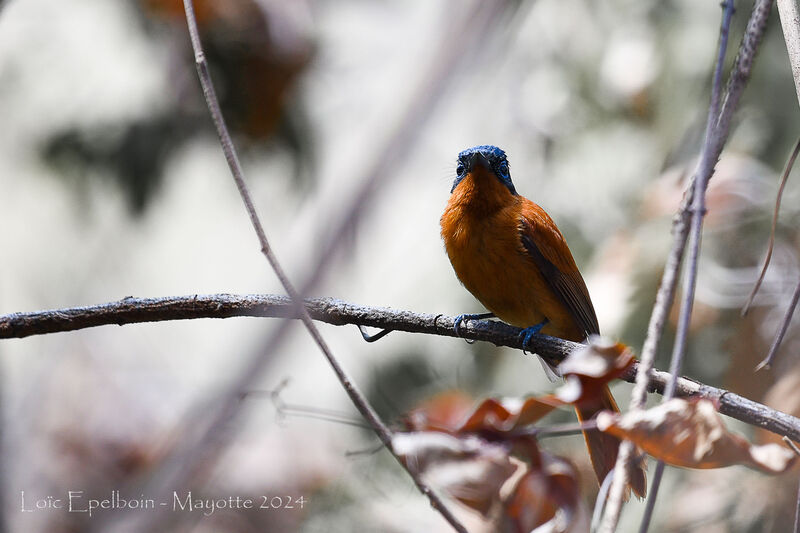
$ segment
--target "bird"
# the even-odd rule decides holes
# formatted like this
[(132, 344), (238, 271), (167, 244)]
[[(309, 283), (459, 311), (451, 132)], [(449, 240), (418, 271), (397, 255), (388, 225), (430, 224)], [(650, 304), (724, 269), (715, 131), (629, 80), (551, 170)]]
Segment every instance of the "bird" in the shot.
[[(496, 146), (482, 145), (463, 150), (458, 154), (455, 178), (447, 205), (440, 219), (441, 235), (447, 255), (460, 282), (490, 313), (460, 315), (453, 325), (458, 335), (461, 322), (467, 319), (495, 317), (511, 325), (523, 328), (523, 348), (535, 334), (543, 334), (583, 343), (589, 335), (599, 334), (598, 320), (588, 290), (564, 237), (551, 217), (536, 203), (518, 194), (512, 181), (506, 152)], [(616, 437), (597, 431), (585, 431), (584, 435), (593, 467), (600, 484), (615, 465), (620, 441)], [(620, 412), (607, 385), (598, 403), (575, 405), (579, 421), (589, 420), (603, 409)], [(647, 491), (643, 466), (639, 463), (631, 474), (630, 486), (640, 498)]]

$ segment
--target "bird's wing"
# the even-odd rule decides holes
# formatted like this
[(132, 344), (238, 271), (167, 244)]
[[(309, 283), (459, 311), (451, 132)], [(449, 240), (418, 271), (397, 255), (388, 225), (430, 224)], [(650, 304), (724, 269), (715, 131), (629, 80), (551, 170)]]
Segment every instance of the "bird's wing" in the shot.
[(586, 335), (599, 333), (598, 321), (588, 291), (566, 243), (562, 235), (548, 215), (539, 206), (527, 201), (522, 211), (519, 228), (522, 247), (542, 274), (544, 279), (551, 289), (562, 301)]

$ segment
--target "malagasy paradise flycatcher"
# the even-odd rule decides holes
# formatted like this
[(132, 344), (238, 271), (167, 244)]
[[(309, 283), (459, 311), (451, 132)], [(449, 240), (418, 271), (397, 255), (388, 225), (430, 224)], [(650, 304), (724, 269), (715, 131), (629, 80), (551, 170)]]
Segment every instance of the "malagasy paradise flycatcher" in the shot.
[[(590, 335), (599, 333), (598, 321), (586, 286), (563, 236), (549, 215), (537, 204), (518, 194), (512, 182), (506, 152), (494, 146), (486, 145), (466, 149), (458, 155), (456, 174), (447, 206), (441, 218), (441, 233), (448, 256), (459, 280), (492, 314), (509, 324), (525, 329), (523, 345), (534, 335), (541, 333), (581, 343)], [(615, 465), (620, 442), (617, 438), (598, 431), (585, 431), (584, 435), (597, 478), (601, 482)], [(589, 420), (601, 410), (619, 410), (607, 386), (600, 400), (593, 404), (576, 405), (578, 420)], [(631, 486), (636, 495), (643, 496), (646, 490), (645, 472), (640, 464), (632, 473)], [(487, 315), (461, 315), (456, 321), (456, 330), (463, 319)]]

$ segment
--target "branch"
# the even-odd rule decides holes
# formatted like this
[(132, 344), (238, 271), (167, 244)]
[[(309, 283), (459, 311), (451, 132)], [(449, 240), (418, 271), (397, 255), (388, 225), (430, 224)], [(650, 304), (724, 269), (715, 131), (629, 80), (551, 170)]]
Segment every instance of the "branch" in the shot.
[[(763, 265), (761, 271), (751, 292), (741, 311), (741, 315), (745, 316), (748, 312), (762, 283), (765, 278), (768, 267), (770, 263), (776, 238), (778, 219), (783, 193), (795, 161), (800, 151), (800, 138), (796, 144), (786, 164), (780, 180), (776, 198), (767, 250)], [(768, 356), (766, 362), (761, 362), (766, 367), (772, 359)], [(759, 370), (762, 365), (760, 364), (755, 370)]]
[[(329, 363), (352, 402), (371, 427), (382, 442), (393, 453), (391, 432), (368, 403), (366, 398), (353, 383), (330, 349), (302, 304), (301, 296), (288, 277), (269, 242), (246, 183), (243, 171), (232, 139), (226, 125), (216, 94), (202, 46), (196, 21), (192, 0), (184, 0), (185, 13), (199, 78), (207, 105), (219, 137), (223, 152), (227, 161), (233, 178), (258, 239), (262, 253), (292, 301), (292, 313), (297, 315)], [(260, 354), (247, 366), (238, 386), (232, 387), (219, 415), (220, 422), (228, 423), (234, 405), (238, 404), (236, 397), (245, 384), (260, 374), (260, 370), (265, 366), (269, 357)], [(432, 506), (443, 513), (448, 520), (458, 524), (445, 508), (442, 502), (423, 485), (418, 475), (408, 471), (422, 492), (430, 494)], [(212, 424), (210, 431), (218, 429)], [(225, 404), (231, 404), (231, 408), (225, 408)], [(395, 455), (399, 462), (403, 462)]]
[[(764, 33), (773, 0), (758, 0), (754, 6), (728, 80), (724, 102), (720, 104), (721, 75), (733, 9), (733, 0), (729, 0), (723, 4), (723, 15), (720, 27), (719, 46), (713, 77), (712, 92), (704, 140), (699, 162), (673, 226), (674, 239), (650, 321), (642, 355), (643, 363), (632, 398), (632, 409), (641, 408), (644, 404), (643, 386), (647, 381), (663, 331), (665, 320), (673, 300), (680, 266), (690, 231), (689, 223), (691, 218), (692, 247), (685, 292), (680, 314), (678, 331), (670, 367), (676, 377), (680, 371), (694, 296), (703, 217), (705, 213), (705, 190), (730, 132), (732, 117), (751, 72), (752, 64)], [(632, 443), (623, 442), (619, 451), (607, 509), (599, 530), (603, 533), (612, 533), (616, 528), (620, 514), (628, 470), (634, 450)], [(663, 469), (663, 463), (658, 462), (640, 531), (647, 531)], [(671, 397), (675, 391), (675, 382), (667, 387), (666, 398)]]
[[(461, 20), (450, 29), (453, 33), (443, 37), (441, 49), (432, 54), (428, 68), (418, 69), (422, 74), (418, 83), (412, 85), (416, 90), (396, 128), (390, 133), (384, 150), (376, 150), (374, 164), (359, 162), (367, 171), (340, 220), (331, 225), (333, 229), (307, 279), (296, 289), (283, 270), (268, 241), (247, 187), (235, 147), (228, 132), (215, 92), (201, 43), (192, 0), (183, 0), (184, 10), (201, 87), (232, 175), (260, 244), (261, 250), (291, 299), (291, 314), (300, 318), (326, 358), (349, 397), (389, 451), (407, 471), (420, 491), (456, 531), (467, 531), (433, 491), (422, 482), (420, 474), (411, 469), (392, 451), (392, 435), (347, 375), (327, 345), (303, 306), (302, 298), (317, 286), (327, 271), (333, 255), (341, 250), (341, 245), (352, 232), (378, 187), (378, 183), (391, 175), (390, 170), (411, 146), (442, 95), (457, 65), (491, 30), (506, 4), (498, 0), (494, 2), (475, 2), (471, 9), (463, 10)], [(289, 326), (288, 320), (273, 331), (265, 343), (265, 348), (245, 361), (240, 372), (212, 403), (212, 410), (199, 406), (191, 426), (200, 428), (195, 438), (185, 439), (148, 480), (154, 493), (164, 492), (171, 486), (182, 486), (207, 476), (223, 448), (231, 438), (232, 429), (241, 409), (240, 393), (251, 388), (287, 337)], [(156, 513), (156, 518), (139, 518), (138, 526), (112, 524), (115, 530), (136, 529), (166, 529), (167, 513)], [(111, 524), (102, 524), (94, 530), (106, 530)]]
[[(410, 146), (441, 95), (458, 62), (478, 41), (478, 36), (487, 34), (502, 7), (500, 2), (476, 2), (471, 10), (465, 10), (459, 37), (445, 42), (439, 53), (433, 54), (429, 69), (422, 69), (426, 76), (422, 78), (403, 118), (389, 137), (387, 148), (377, 152), (375, 167), (366, 166), (367, 172), (343, 217), (334, 228), (308, 278), (296, 289), (287, 276), (270, 246), (244, 179), (244, 174), (217, 99), (200, 39), (192, 0), (182, 0), (199, 79), (210, 114), (218, 133), (224, 154), (264, 255), (291, 299), (292, 313), (300, 318), (311, 336), (324, 355), (350, 399), (389, 451), (409, 474), (420, 491), (455, 530), (466, 533), (465, 529), (434, 492), (422, 482), (420, 474), (409, 468), (393, 451), (391, 433), (348, 376), (322, 337), (303, 305), (303, 297), (311, 292), (322, 279), (334, 253), (340, 250), (340, 245), (352, 231), (376, 189), (376, 184), (391, 173), (381, 165), (394, 162), (394, 157), (401, 157)], [(231, 437), (229, 431), (241, 410), (240, 394), (257, 380), (287, 336), (288, 323), (284, 323), (272, 333), (263, 350), (246, 360), (239, 374), (213, 403), (214, 410), (201, 416), (208, 421), (197, 439), (184, 445), (185, 450), (176, 453), (167, 461), (157, 479), (153, 476), (154, 492), (164, 491), (170, 486), (181, 486), (209, 471), (220, 451)], [(158, 527), (140, 525), (140, 529), (163, 529), (157, 518), (152, 520)], [(458, 24), (451, 29), (458, 32)]]
[(767, 356), (756, 366), (756, 371), (771, 367), (774, 359), (782, 343), (784, 337), (792, 321), (793, 315), (800, 299), (800, 284), (799, 282), (794, 291), (787, 309), (781, 322), (778, 332), (773, 341)]
[[(191, 319), (244, 317), (293, 318), (291, 301), (286, 297), (274, 295), (243, 295), (218, 294), (155, 298), (126, 298), (119, 301), (92, 306), (13, 314), (0, 316), (0, 338), (21, 338), (33, 335), (80, 330), (90, 327)], [(336, 326), (357, 325), (456, 338), (453, 328), (455, 317), (358, 305), (331, 298), (305, 300), (305, 308), (313, 319)], [(720, 413), (800, 442), (800, 419), (758, 403), (726, 390), (708, 386), (682, 376), (676, 380), (676, 394), (683, 397), (690, 396), (712, 399), (720, 404)], [(463, 322), (460, 337), (488, 342), (521, 350), (520, 329), (501, 322), (483, 320)], [(581, 344), (539, 334), (531, 338), (528, 345), (536, 354), (556, 365)], [(647, 391), (663, 393), (671, 374), (652, 369)], [(638, 363), (622, 379), (629, 382), (635, 382)]]
[(777, 0), (778, 11), (790, 63), (798, 100), (800, 104), (800, 15), (798, 12), (797, 0)]

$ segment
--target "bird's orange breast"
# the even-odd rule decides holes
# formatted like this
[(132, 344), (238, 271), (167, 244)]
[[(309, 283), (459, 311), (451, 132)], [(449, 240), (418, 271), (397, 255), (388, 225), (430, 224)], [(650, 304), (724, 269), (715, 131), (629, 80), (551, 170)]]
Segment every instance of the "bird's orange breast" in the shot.
[(468, 177), (456, 187), (441, 218), (441, 233), (447, 253), (457, 276), (464, 286), (490, 311), (503, 321), (519, 327), (528, 327), (549, 320), (542, 333), (581, 342), (585, 335), (561, 300), (552, 290), (522, 245), (520, 234), (523, 211), (538, 209), (544, 216), (543, 220), (550, 220), (539, 207), (521, 196), (513, 195), (496, 180), (478, 180)]

